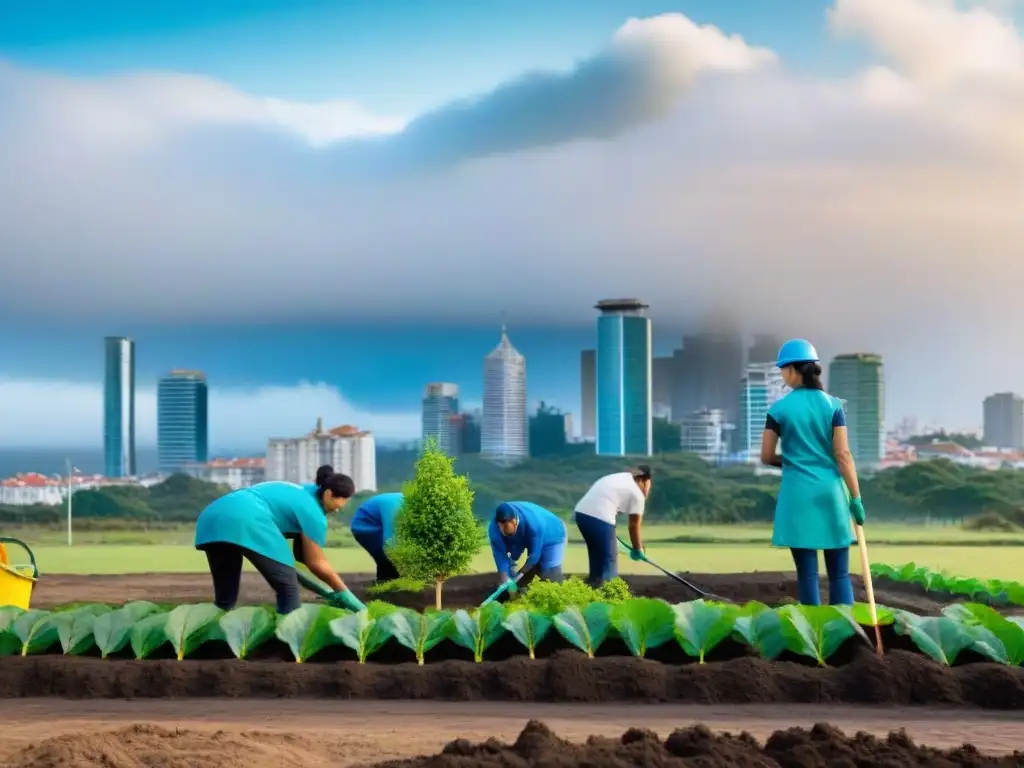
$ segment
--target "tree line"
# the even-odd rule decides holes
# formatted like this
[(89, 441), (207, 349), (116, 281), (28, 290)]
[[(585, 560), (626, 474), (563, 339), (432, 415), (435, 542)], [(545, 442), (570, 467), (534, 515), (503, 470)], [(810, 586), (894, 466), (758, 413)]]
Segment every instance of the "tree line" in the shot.
[[(959, 523), (971, 518), (971, 526), (1001, 529), (1024, 527), (1024, 472), (1007, 469), (992, 471), (971, 468), (936, 459), (882, 472), (862, 478), (862, 491), (870, 520)], [(650, 521), (698, 523), (766, 523), (772, 520), (780, 479), (773, 475), (757, 475), (750, 466), (714, 467), (690, 455), (662, 454), (643, 460), (653, 467), (654, 481), (647, 512)], [(500, 501), (530, 500), (567, 516), (592, 482), (604, 474), (629, 468), (629, 460), (587, 454), (530, 460), (509, 469), (500, 468), (475, 455), (455, 460), (455, 471), (468, 476), (474, 495), (473, 511), (480, 517), (488, 517)], [(229, 489), (177, 474), (152, 487), (118, 486), (74, 492), (74, 517), (81, 519), (129, 519), (141, 522), (166, 523), (194, 521), (204, 507)], [(411, 478), (417, 455), (414, 451), (380, 451), (377, 462), (379, 492), (397, 491)], [(59, 506), (0, 506), (0, 523), (55, 523), (64, 519), (66, 508)], [(368, 494), (360, 495), (345, 510), (350, 514)]]

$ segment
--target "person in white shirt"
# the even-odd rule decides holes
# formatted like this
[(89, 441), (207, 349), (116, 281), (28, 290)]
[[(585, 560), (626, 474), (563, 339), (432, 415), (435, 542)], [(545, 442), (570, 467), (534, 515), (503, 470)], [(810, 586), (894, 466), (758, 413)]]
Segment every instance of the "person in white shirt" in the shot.
[(641, 465), (629, 471), (607, 475), (595, 482), (575, 507), (575, 520), (588, 550), (589, 570), (588, 583), (595, 587), (617, 576), (618, 570), (616, 523), (619, 513), (628, 515), (628, 529), (632, 546), (630, 553), (632, 560), (643, 560), (643, 547), (641, 535), (641, 522), (647, 497), (651, 487), (651, 468), (646, 465)]

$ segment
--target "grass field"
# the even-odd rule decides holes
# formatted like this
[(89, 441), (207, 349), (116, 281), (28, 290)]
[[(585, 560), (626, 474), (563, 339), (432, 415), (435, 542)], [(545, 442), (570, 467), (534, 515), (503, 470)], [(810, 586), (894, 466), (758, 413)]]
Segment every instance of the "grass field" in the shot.
[[(205, 556), (190, 546), (180, 545), (109, 545), (43, 546), (35, 550), (41, 574), (124, 574), (144, 572), (203, 572), (207, 569)], [(872, 543), (870, 551), (874, 561), (895, 564), (913, 562), (953, 574), (1021, 580), (1024, 576), (1024, 546), (979, 547), (963, 546), (909, 546)], [(729, 573), (757, 571), (793, 570), (788, 550), (772, 549), (768, 544), (652, 544), (648, 545), (648, 555), (667, 568), (680, 571)], [(353, 546), (328, 550), (329, 557), (339, 573), (372, 571), (372, 562), (362, 549)], [(586, 550), (581, 543), (571, 543), (566, 554), (565, 567), (566, 573), (583, 573), (586, 569)], [(620, 570), (625, 573), (651, 573), (650, 566), (620, 557)], [(473, 570), (480, 572), (492, 571), (494, 567), (489, 551), (484, 550), (474, 559)], [(859, 571), (858, 560), (854, 556), (851, 567)]]

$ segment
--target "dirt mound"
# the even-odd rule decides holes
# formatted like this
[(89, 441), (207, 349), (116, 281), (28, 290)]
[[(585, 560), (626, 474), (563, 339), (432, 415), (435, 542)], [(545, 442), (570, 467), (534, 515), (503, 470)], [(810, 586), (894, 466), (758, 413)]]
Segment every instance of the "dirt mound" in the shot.
[(170, 730), (156, 725), (138, 724), (114, 731), (77, 733), (51, 738), (22, 750), (5, 763), (10, 768), (143, 768), (249, 768), (253, 766), (280, 766), (284, 768), (298, 768), (331, 760), (337, 756), (328, 743), (319, 743), (313, 739), (284, 734), (249, 732), (231, 734), (221, 731), (207, 733), (187, 730)]
[[(130, 600), (144, 599), (160, 603), (185, 603), (212, 600), (212, 589), (209, 575), (204, 573), (180, 574), (149, 574), (86, 576), (52, 575), (41, 578), (33, 594), (33, 607), (48, 608), (73, 602), (98, 602), (121, 603)], [(791, 572), (752, 572), (737, 574), (683, 574), (691, 583), (727, 599), (739, 602), (756, 600), (773, 606), (796, 598), (795, 575)], [(898, 585), (875, 582), (876, 600), (881, 604), (914, 612), (920, 615), (937, 615), (943, 606), (956, 600), (953, 596), (932, 594)], [(466, 608), (478, 605), (494, 590), (495, 576), (489, 573), (456, 577), (446, 582), (444, 590), (445, 606), (451, 608)], [(660, 598), (673, 602), (691, 600), (696, 596), (685, 587), (663, 576), (631, 575), (625, 577), (635, 595)], [(264, 604), (273, 602), (273, 593), (259, 574), (243, 573), (240, 595), (242, 604)], [(420, 593), (393, 593), (381, 597), (397, 604), (416, 609), (434, 605), (433, 586)], [(365, 596), (373, 575), (345, 573), (346, 581), (356, 593)], [(856, 599), (866, 600), (861, 578), (853, 576)], [(822, 586), (824, 600), (826, 583), (823, 577)]]
[(577, 651), (559, 651), (547, 658), (518, 657), (492, 662), (444, 661), (426, 664), (296, 663), (276, 661), (151, 660), (139, 661), (57, 656), (11, 657), (0, 660), (0, 697), (123, 698), (156, 698), (177, 697), (401, 699), (467, 701), (601, 702), (774, 703), (849, 703), (895, 705), (970, 705), (999, 710), (1024, 710), (1024, 669), (979, 662), (948, 668), (918, 654), (893, 649), (879, 659), (865, 643), (850, 644), (847, 657), (828, 668), (795, 661), (768, 662), (749, 656), (705, 663), (674, 663), (620, 656), (590, 659)]
[(831, 725), (817, 724), (809, 731), (799, 728), (775, 732), (762, 747), (751, 735), (715, 734), (702, 725), (675, 731), (663, 742), (651, 731), (630, 728), (619, 740), (592, 737), (584, 744), (575, 744), (560, 739), (541, 722), (530, 721), (512, 746), (493, 740), (475, 745), (463, 740), (452, 741), (437, 755), (380, 763), (375, 768), (505, 768), (541, 764), (555, 768), (586, 766), (665, 768), (853, 768), (923, 766), (931, 768), (1016, 768), (1024, 763), (1024, 753), (1000, 757), (985, 756), (969, 745), (950, 751), (941, 751), (916, 745), (904, 732), (893, 732), (884, 741), (863, 733), (849, 738)]

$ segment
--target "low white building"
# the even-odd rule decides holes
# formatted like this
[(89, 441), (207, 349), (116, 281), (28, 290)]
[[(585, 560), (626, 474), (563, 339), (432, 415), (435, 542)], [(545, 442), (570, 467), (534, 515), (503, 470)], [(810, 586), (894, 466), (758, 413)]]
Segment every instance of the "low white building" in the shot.
[(725, 412), (720, 409), (702, 409), (682, 418), (680, 424), (681, 449), (685, 453), (694, 454), (707, 461), (716, 462), (723, 460), (727, 453), (727, 444), (726, 431), (732, 426), (727, 424)]
[[(68, 489), (68, 479), (64, 477), (48, 476), (38, 473), (22, 473), (0, 481), (0, 505), (17, 506), (45, 505), (52, 506), (62, 504), (66, 501)], [(73, 491), (89, 490), (106, 486), (135, 484), (125, 479), (109, 479), (99, 475), (82, 476), (77, 474), (72, 477), (71, 486)]]
[(323, 430), (322, 418), (314, 431), (302, 437), (292, 438), (271, 438), (268, 442), (265, 467), (265, 479), (301, 483), (313, 483), (319, 465), (329, 464), (338, 472), (349, 475), (353, 480), (357, 492), (377, 490), (375, 440), (371, 433), (346, 424), (329, 430)]
[(205, 463), (186, 465), (183, 469), (184, 473), (197, 479), (220, 485), (224, 485), (234, 490), (250, 486), (265, 481), (265, 458), (217, 458)]

